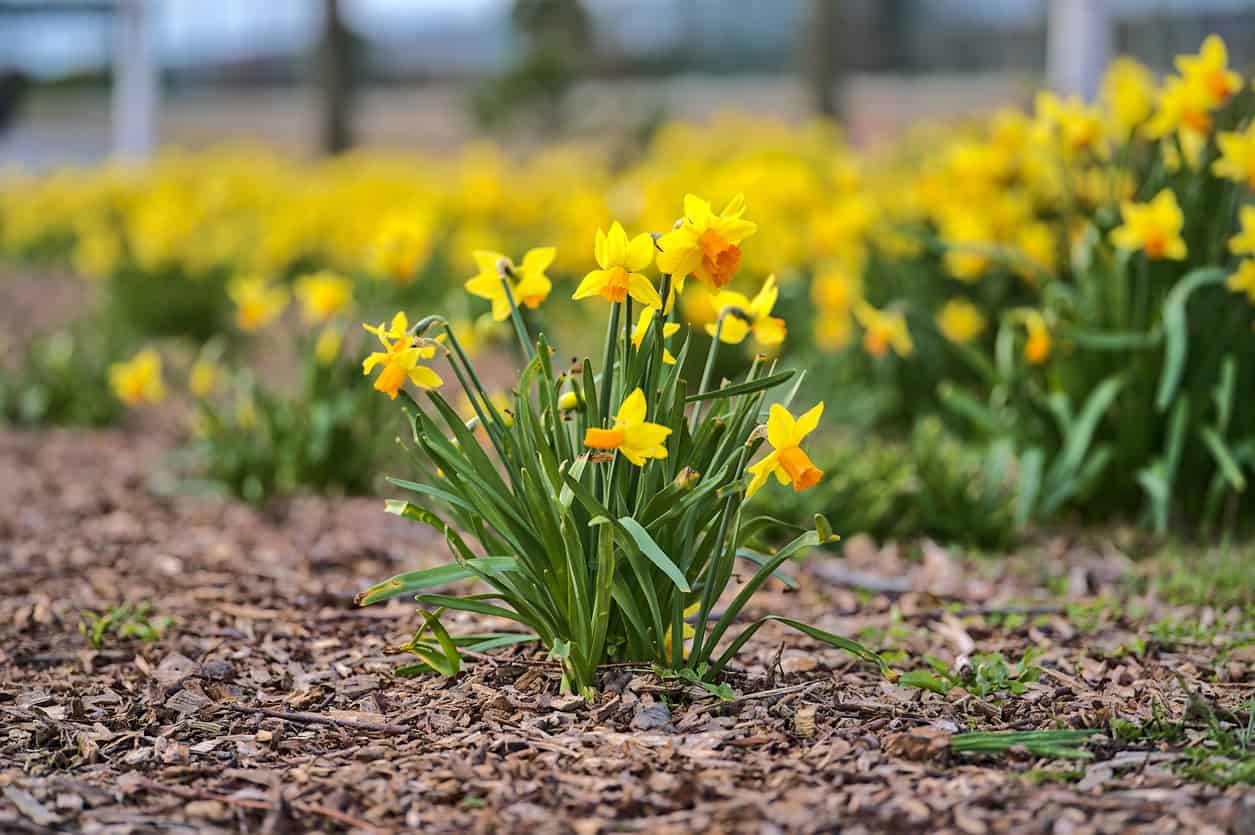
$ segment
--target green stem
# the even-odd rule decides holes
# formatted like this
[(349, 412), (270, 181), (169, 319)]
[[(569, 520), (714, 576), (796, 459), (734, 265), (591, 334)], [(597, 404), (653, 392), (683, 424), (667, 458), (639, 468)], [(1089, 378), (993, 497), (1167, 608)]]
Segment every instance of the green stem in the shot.
[[(699, 395), (707, 392), (713, 372), (720, 342), (724, 314), (721, 312), (717, 319), (714, 332), (698, 390)], [(697, 430), (704, 401), (698, 401), (694, 406), (690, 428), (692, 432)]]
[(612, 303), (603, 355), (601, 382), (601, 389), (599, 393), (600, 414), (602, 418), (603, 425), (608, 425), (611, 421), (610, 407), (613, 376), (613, 368), (617, 343), (617, 332), (620, 314), (620, 303)]
[(529, 361), (535, 356), (535, 350), (510, 287), (507, 274), (503, 272), (500, 276), (504, 292), (510, 307), (512, 321), (515, 331), (523, 350), (525, 358)]
[(621, 382), (620, 387), (621, 397), (626, 397), (629, 392), (629, 369), (633, 364), (633, 348), (631, 334), (633, 323), (633, 302), (630, 296), (624, 302), (623, 343), (623, 353), (620, 362), (620, 376)]

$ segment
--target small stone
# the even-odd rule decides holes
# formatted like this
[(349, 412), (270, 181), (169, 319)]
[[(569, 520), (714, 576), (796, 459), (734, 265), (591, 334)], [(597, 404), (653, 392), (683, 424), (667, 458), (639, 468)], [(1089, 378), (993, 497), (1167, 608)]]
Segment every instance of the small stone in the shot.
[(671, 721), (671, 713), (667, 705), (660, 703), (656, 703), (643, 707), (637, 712), (632, 721), (632, 727), (641, 730), (652, 730), (668, 725)]

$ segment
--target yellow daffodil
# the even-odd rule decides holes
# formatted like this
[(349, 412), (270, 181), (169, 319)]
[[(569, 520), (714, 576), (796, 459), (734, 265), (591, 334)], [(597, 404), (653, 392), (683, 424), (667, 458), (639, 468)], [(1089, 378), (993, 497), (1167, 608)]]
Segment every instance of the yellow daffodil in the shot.
[(1097, 108), (1086, 105), (1078, 96), (1062, 99), (1050, 92), (1042, 92), (1037, 96), (1036, 107), (1039, 124), (1048, 134), (1057, 136), (1060, 148), (1066, 156), (1071, 157), (1082, 153), (1102, 150), (1098, 147), (1103, 135), (1101, 113)]
[(194, 362), (189, 372), (188, 379), (188, 387), (192, 394), (198, 397), (207, 397), (216, 387), (220, 371), (218, 363), (213, 359), (206, 357), (201, 357)]
[(1255, 124), (1251, 124), (1242, 132), (1220, 132), (1217, 136), (1217, 142), (1220, 152), (1220, 158), (1213, 163), (1212, 172), (1217, 176), (1245, 184), (1250, 189), (1255, 190)]
[(1057, 245), (1053, 226), (1043, 222), (1030, 222), (1019, 227), (1015, 236), (1016, 249), (1030, 264), (1014, 264), (1016, 274), (1029, 284), (1034, 286), (1043, 278), (1042, 273), (1053, 274), (1058, 265)]
[(496, 252), (480, 250), (472, 253), (479, 272), (465, 282), (465, 289), (473, 295), (489, 300), (492, 304), (492, 318), (497, 321), (503, 321), (510, 317), (510, 307), (504, 282), (508, 282), (510, 293), (518, 305), (535, 309), (546, 299), (553, 285), (545, 272), (552, 263), (557, 252), (552, 246), (530, 249), (517, 267), (505, 256)]
[(859, 273), (841, 266), (828, 266), (819, 271), (812, 282), (810, 292), (811, 301), (819, 309), (826, 312), (848, 312), (862, 296), (862, 288), (861, 277)]
[(1150, 116), (1154, 101), (1154, 83), (1152, 75), (1146, 67), (1136, 60), (1126, 56), (1115, 58), (1106, 71), (1101, 84), (1101, 99), (1109, 116), (1116, 135), (1121, 139), (1126, 139)]
[(369, 249), (369, 268), (375, 274), (386, 278), (399, 285), (411, 283), (416, 277), (419, 269), (429, 258), (432, 246), (432, 223), (421, 215), (412, 211), (406, 211), (386, 217), (380, 226)]
[[(632, 343), (638, 351), (648, 331), (656, 312), (657, 308), (645, 306), (642, 310), (637, 323), (633, 325), (631, 336)], [(666, 322), (663, 326), (663, 331), (662, 335), (665, 340), (680, 330), (680, 324), (672, 322)], [(669, 365), (675, 365), (676, 359), (664, 345), (663, 352), (663, 363)]]
[(821, 350), (828, 352), (836, 352), (846, 347), (853, 339), (853, 323), (851, 315), (847, 312), (836, 313), (826, 312), (821, 312), (813, 325), (813, 333), (816, 344)]
[(353, 296), (353, 284), (351, 280), (335, 273), (325, 270), (303, 276), (297, 279), (295, 285), (295, 294), (301, 305), (303, 318), (306, 323), (312, 325), (323, 324), (332, 317), (344, 311), (351, 305)]
[(259, 330), (281, 315), (288, 302), (289, 294), (284, 287), (271, 284), (264, 276), (240, 276), (230, 282), (227, 289), (228, 295), (236, 307), (236, 323), (242, 330), (249, 331)]
[(1230, 97), (1241, 89), (1243, 84), (1242, 77), (1228, 68), (1228, 51), (1223, 39), (1213, 33), (1205, 39), (1198, 54), (1177, 56), (1175, 65), (1186, 82), (1199, 85), (1210, 97), (1212, 107), (1218, 107), (1224, 105)]
[(1052, 338), (1044, 316), (1039, 311), (1027, 311), (1023, 318), (1027, 333), (1027, 339), (1023, 351), (1025, 359), (1031, 364), (1039, 366), (1048, 360), (1052, 351)]
[(1212, 130), (1211, 101), (1210, 94), (1206, 88), (1196, 83), (1190, 83), (1178, 77), (1170, 77), (1166, 82), (1159, 96), (1155, 113), (1146, 126), (1147, 133), (1153, 138), (1164, 138), (1179, 130), (1203, 136), (1208, 135)]
[(647, 406), (643, 391), (638, 386), (621, 404), (612, 427), (607, 429), (591, 427), (586, 430), (584, 445), (590, 449), (607, 450), (619, 450), (628, 461), (637, 466), (643, 466), (647, 458), (664, 459), (668, 454), (664, 442), (672, 432), (671, 428), (645, 421)]
[(127, 361), (114, 363), (109, 366), (108, 372), (110, 385), (115, 395), (120, 401), (128, 406), (136, 406), (146, 403), (157, 403), (163, 399), (165, 392), (162, 377), (162, 358), (154, 349), (144, 349)]
[(863, 347), (869, 354), (878, 359), (886, 356), (891, 348), (901, 357), (909, 357), (915, 349), (903, 313), (896, 310), (879, 310), (865, 302), (860, 302), (854, 308), (855, 318), (864, 329)]
[(690, 194), (684, 197), (684, 216), (678, 228), (664, 234), (659, 240), (658, 268), (672, 276), (677, 291), (681, 290), (683, 281), (688, 275), (694, 275), (716, 288), (721, 288), (730, 282), (740, 264), (741, 257), (740, 242), (754, 234), (757, 228), (753, 222), (742, 219), (746, 207), (743, 195), (735, 196), (718, 215), (713, 212), (708, 202)]
[(611, 225), (608, 235), (598, 227), (595, 238), (594, 255), (600, 269), (588, 272), (571, 297), (578, 300), (598, 295), (613, 303), (621, 303), (629, 297), (644, 305), (661, 308), (662, 301), (650, 280), (640, 272), (653, 260), (654, 244), (651, 234), (642, 233), (629, 240), (624, 228), (617, 221)]
[(803, 440), (817, 427), (825, 405), (821, 402), (796, 419), (781, 405), (773, 404), (770, 410), (767, 425), (767, 440), (773, 451), (759, 462), (746, 469), (754, 476), (747, 490), (747, 498), (752, 496), (766, 483), (769, 476), (774, 474), (781, 485), (792, 483), (795, 492), (800, 492), (817, 484), (823, 474), (800, 447)]
[(321, 365), (326, 366), (330, 365), (338, 357), (343, 338), (343, 331), (335, 325), (329, 325), (322, 330), (315, 342), (314, 353), (315, 360)]
[(980, 249), (990, 245), (995, 237), (989, 218), (969, 207), (948, 211), (940, 224), (940, 231), (948, 247), (943, 258), (946, 270), (952, 277), (967, 283), (977, 282), (983, 277), (990, 265), (990, 256)]
[(1240, 229), (1239, 233), (1229, 239), (1228, 244), (1230, 251), (1237, 255), (1250, 255), (1255, 256), (1255, 206), (1242, 206), (1239, 212)]
[(769, 347), (781, 344), (786, 336), (786, 327), (783, 319), (770, 315), (779, 294), (774, 275), (768, 276), (760, 290), (752, 300), (740, 293), (726, 290), (715, 294), (711, 301), (716, 317), (716, 323), (706, 324), (706, 332), (713, 337), (718, 332), (720, 341), (729, 344), (740, 344), (751, 332), (758, 344)]
[(1232, 292), (1245, 292), (1253, 305), (1255, 302), (1255, 260), (1247, 259), (1241, 262), (1236, 270), (1226, 280), (1226, 285)]
[(1183, 260), (1187, 254), (1186, 244), (1180, 234), (1184, 223), (1184, 217), (1175, 195), (1170, 189), (1163, 189), (1148, 203), (1143, 204), (1127, 201), (1122, 204), (1123, 224), (1111, 232), (1111, 240), (1119, 248), (1131, 251), (1141, 250), (1150, 259)]
[(968, 301), (956, 298), (947, 302), (937, 314), (936, 321), (939, 329), (946, 339), (956, 344), (965, 344), (977, 338), (984, 330), (986, 326), (985, 317), (977, 306)]
[(435, 343), (415, 344), (415, 339), (408, 332), (408, 319), (402, 311), (394, 316), (390, 326), (383, 323), (377, 326), (364, 325), (365, 330), (377, 336), (386, 351), (371, 353), (363, 362), (363, 375), (369, 375), (376, 366), (382, 364), (383, 368), (374, 383), (374, 388), (395, 400), (401, 387), (407, 379), (419, 387), (427, 389), (439, 387), (443, 382), (439, 375), (431, 369), (418, 364), (420, 360), (429, 359), (435, 355), (436, 349)]

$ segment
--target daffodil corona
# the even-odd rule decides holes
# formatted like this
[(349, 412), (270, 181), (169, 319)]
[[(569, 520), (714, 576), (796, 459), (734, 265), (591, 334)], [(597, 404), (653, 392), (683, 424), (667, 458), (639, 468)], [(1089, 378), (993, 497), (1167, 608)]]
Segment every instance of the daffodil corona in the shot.
[(684, 216), (677, 228), (663, 235), (659, 241), (658, 267), (661, 271), (671, 275), (677, 283), (677, 292), (687, 276), (694, 275), (716, 288), (722, 288), (730, 282), (739, 266), (741, 259), (740, 243), (758, 229), (755, 224), (742, 218), (746, 208), (743, 195), (735, 196), (719, 214), (715, 214), (708, 202), (690, 194), (684, 197)]
[(472, 253), (479, 272), (465, 282), (465, 289), (473, 295), (490, 301), (493, 320), (505, 321), (511, 314), (508, 292), (513, 298), (516, 304), (535, 309), (548, 297), (553, 284), (545, 273), (557, 255), (553, 246), (530, 249), (517, 267), (505, 256), (497, 252), (478, 250)]

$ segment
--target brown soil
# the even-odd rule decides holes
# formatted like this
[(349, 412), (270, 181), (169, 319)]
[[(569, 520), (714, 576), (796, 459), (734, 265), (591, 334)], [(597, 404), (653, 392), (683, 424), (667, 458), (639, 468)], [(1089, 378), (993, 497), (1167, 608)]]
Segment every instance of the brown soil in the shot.
[[(471, 660), (457, 679), (391, 677), (398, 658), (384, 654), (418, 624), (414, 608), (399, 601), (366, 610), (353, 609), (353, 592), (396, 571), (445, 559), (421, 528), (384, 514), (377, 499), (301, 499), (263, 512), (219, 499), (160, 493), (161, 441), (128, 433), (0, 433), (0, 710), (0, 830), (18, 832), (544, 831), (553, 832), (651, 831), (1249, 832), (1255, 813), (1248, 791), (1222, 790), (1178, 776), (1179, 747), (1126, 746), (1100, 735), (1090, 745), (1093, 761), (1040, 760), (1020, 751), (983, 759), (947, 755), (947, 734), (963, 730), (1105, 727), (1112, 717), (1147, 720), (1158, 701), (1175, 717), (1187, 716), (1187, 686), (1226, 712), (1255, 692), (1252, 658), (1199, 641), (1149, 645), (1142, 657), (1113, 654), (1138, 625), (1110, 610), (1088, 625), (1066, 617), (1040, 584), (1049, 576), (1066, 577), (1077, 600), (1120, 594), (1127, 565), (1119, 555), (1051, 541), (1005, 561), (967, 561), (925, 543), (919, 560), (855, 539), (843, 559), (819, 554), (796, 569), (804, 591), (786, 597), (778, 587), (761, 594), (760, 608), (788, 612), (841, 634), (859, 634), (876, 648), (944, 658), (997, 650), (1017, 660), (1028, 646), (1042, 647), (1044, 675), (1020, 696), (938, 695), (892, 685), (846, 656), (799, 637), (764, 630), (742, 653), (730, 704), (635, 668), (608, 669), (593, 704), (560, 695), (554, 671), (538, 650), (518, 648)], [(155, 615), (177, 619), (158, 641), (111, 636), (95, 651), (79, 630), (82, 610), (102, 611), (123, 601), (151, 601)], [(1224, 621), (1223, 611), (1172, 612), (1147, 598), (1144, 623), (1169, 615)], [(1036, 608), (1025, 623), (998, 626), (995, 612), (1012, 604)], [(874, 572), (879, 594), (849, 592), (850, 570)], [(448, 617), (454, 632), (495, 625)], [(945, 614), (941, 601), (959, 601), (971, 613)], [(1194, 740), (1202, 722), (1186, 717)]]

